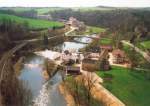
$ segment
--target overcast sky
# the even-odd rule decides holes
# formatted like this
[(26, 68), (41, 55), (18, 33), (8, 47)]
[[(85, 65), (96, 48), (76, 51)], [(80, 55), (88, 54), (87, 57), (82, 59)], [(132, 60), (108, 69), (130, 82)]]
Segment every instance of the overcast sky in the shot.
[(7, 6), (8, 7), (13, 6), (17, 6), (34, 7), (58, 7), (56, 6), (61, 7), (89, 7), (103, 5), (101, 6), (106, 6), (123, 7), (150, 7), (150, 0), (0, 0), (0, 7), (5, 6), (5, 7)]

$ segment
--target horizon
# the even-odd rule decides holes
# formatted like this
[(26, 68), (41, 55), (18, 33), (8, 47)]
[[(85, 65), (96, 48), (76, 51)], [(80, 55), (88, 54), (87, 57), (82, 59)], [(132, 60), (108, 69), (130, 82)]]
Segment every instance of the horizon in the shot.
[(75, 7), (95, 7), (99, 6), (110, 7), (121, 7), (126, 8), (124, 7), (129, 8), (141, 8), (150, 7), (150, 1), (144, 0), (131, 0), (133, 1), (127, 0), (126, 1), (118, 0), (89, 0), (84, 1), (78, 0), (60, 0), (62, 1), (57, 0), (53, 1), (54, 0), (25, 0), (27, 1), (19, 0), (0, 0), (0, 7), (64, 7), (68, 8)]

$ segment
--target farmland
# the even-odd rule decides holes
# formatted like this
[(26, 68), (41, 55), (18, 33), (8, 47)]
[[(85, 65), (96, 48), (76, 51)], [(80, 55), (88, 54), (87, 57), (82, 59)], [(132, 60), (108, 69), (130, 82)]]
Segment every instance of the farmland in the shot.
[(22, 24), (24, 22), (28, 22), (30, 30), (31, 29), (44, 29), (52, 27), (59, 27), (63, 26), (63, 24), (58, 22), (44, 20), (36, 19), (25, 18), (12, 15), (4, 14), (0, 14), (0, 20), (7, 19), (8, 19), (18, 22), (16, 23), (21, 23)]

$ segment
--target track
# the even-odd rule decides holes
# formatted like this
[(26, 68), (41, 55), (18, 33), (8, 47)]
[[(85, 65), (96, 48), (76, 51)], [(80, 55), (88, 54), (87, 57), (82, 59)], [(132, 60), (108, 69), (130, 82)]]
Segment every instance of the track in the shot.
[(1, 59), (0, 62), (0, 83), (1, 85), (1, 81), (3, 80), (3, 77), (5, 73), (5, 69), (7, 69), (10, 65), (8, 60), (12, 57), (15, 52), (25, 46), (28, 42), (24, 42), (16, 46), (9, 51), (5, 53), (4, 54)]

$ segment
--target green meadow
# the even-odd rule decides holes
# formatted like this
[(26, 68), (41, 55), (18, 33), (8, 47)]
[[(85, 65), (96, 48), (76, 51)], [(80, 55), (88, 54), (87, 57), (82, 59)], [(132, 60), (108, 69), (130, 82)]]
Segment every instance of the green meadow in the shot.
[(149, 93), (150, 87), (150, 80), (146, 79), (146, 75), (148, 74), (142, 73), (136, 72), (136, 71), (120, 67), (117, 67), (113, 66), (111, 70), (106, 72), (102, 71), (98, 71), (97, 74), (101, 77), (105, 79), (107, 76), (112, 78), (109, 80), (104, 80), (104, 84), (103, 82), (104, 87), (108, 89), (111, 92), (123, 102), (127, 105), (125, 106), (149, 106), (150, 102), (150, 91)]
[(12, 15), (4, 14), (0, 14), (0, 21), (2, 21), (4, 19), (9, 19), (14, 21), (18, 23), (21, 23), (28, 22), (30, 29), (43, 29), (55, 27), (59, 27), (63, 26), (63, 24), (59, 22), (44, 20), (39, 19), (35, 19), (20, 17)]

